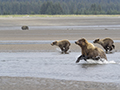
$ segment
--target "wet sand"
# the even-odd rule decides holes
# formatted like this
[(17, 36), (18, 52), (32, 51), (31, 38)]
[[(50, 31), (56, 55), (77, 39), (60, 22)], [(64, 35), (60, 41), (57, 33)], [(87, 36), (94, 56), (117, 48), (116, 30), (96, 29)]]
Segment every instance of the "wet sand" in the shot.
[(116, 83), (109, 83), (93, 82), (81, 81), (65, 80), (50, 79), (40, 78), (24, 77), (0, 77), (0, 90), (119, 90), (120, 88), (120, 84)]
[[(98, 38), (102, 39), (108, 37), (112, 38), (114, 40), (120, 40), (120, 30), (118, 26), (120, 23), (120, 17), (45, 17), (19, 17), (13, 18), (9, 17), (11, 18), (0, 18), (0, 41), (3, 40), (53, 40), (51, 41), (58, 40), (66, 39), (70, 40), (74, 40), (74, 41), (84, 37), (85, 38), (88, 40), (92, 40), (92, 41)], [(3, 51), (54, 51), (55, 49), (55, 48), (50, 46), (50, 44), (32, 44), (28, 44), (24, 45), (0, 45), (1, 48), (0, 49), (1, 53)], [(74, 51), (78, 51), (78, 47), (74, 44), (71, 46), (71, 50)], [(21, 30), (21, 26), (23, 25), (25, 25), (29, 26), (29, 30)], [(116, 42), (115, 43), (116, 47), (116, 51), (120, 51), (120, 43)], [(68, 27), (63, 27), (63, 26), (67, 26)], [(116, 25), (117, 25), (117, 26), (113, 26)], [(96, 43), (95, 45), (97, 45)], [(82, 27), (79, 27), (80, 26)]]
[[(78, 39), (83, 37), (87, 39), (88, 40), (93, 40), (97, 38), (102, 38), (109, 37), (113, 39), (114, 40), (120, 40), (120, 31), (119, 27), (112, 27), (114, 28), (108, 27), (100, 27), (94, 28), (96, 27), (78, 28), (73, 27), (59, 28), (52, 28), (54, 27), (48, 28), (34, 28), (32, 27), (49, 26), (86, 26), (91, 25), (95, 26), (104, 25), (120, 25), (120, 17), (49, 17), (23, 17), (24, 18), (20, 17), (15, 18), (0, 18), (0, 40), (54, 40), (59, 40), (63, 39), (74, 40), (78, 40)], [(33, 90), (81, 90), (118, 90), (120, 89), (120, 85), (119, 84), (111, 83), (107, 83), (101, 82), (103, 83), (95, 82), (88, 82), (63, 80), (45, 79), (41, 78), (23, 77), (2, 77), (1, 75), (0, 80), (0, 90), (28, 90), (26, 89)], [(18, 45), (14, 44), (16, 45), (0, 45), (0, 52), (27, 52), (35, 51), (39, 52), (44, 51), (50, 52), (52, 51), (56, 51), (56, 47), (53, 47), (49, 44), (27, 44), (21, 45), (23, 44)], [(73, 43), (71, 46), (71, 51), (80, 51), (79, 47), (77, 46)], [(28, 30), (21, 30), (21, 25), (27, 25), (32, 28)], [(116, 42), (115, 44), (117, 52), (118, 51), (120, 51), (120, 43)], [(4, 28), (8, 28), (5, 31)], [(97, 45), (97, 46), (101, 47), (98, 45)], [(17, 27), (15, 28), (12, 27)]]

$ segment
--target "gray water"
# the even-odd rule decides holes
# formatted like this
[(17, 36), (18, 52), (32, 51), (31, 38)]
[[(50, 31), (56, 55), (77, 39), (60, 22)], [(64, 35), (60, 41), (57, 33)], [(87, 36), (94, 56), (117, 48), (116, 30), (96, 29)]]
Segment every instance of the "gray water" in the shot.
[(72, 52), (68, 54), (60, 54), (60, 52), (16, 52), (18, 53), (11, 52), (13, 53), (5, 52), (1, 52), (0, 55), (1, 56), (0, 61), (0, 76), (6, 76), (25, 77), (31, 77), (50, 78), (56, 79), (73, 80), (88, 81), (107, 82), (116, 82), (120, 83), (120, 52), (116, 52), (112, 54), (107, 54), (108, 61), (101, 62), (101, 61), (96, 62), (91, 60), (88, 61), (90, 62), (85, 62), (84, 60), (80, 61), (77, 65), (75, 62), (80, 53), (78, 52)]
[[(50, 28), (54, 30), (55, 28), (55, 30), (59, 28), (59, 29), (63, 30), (67, 30), (65, 29), (70, 30), (74, 30), (87, 29), (91, 29), (91, 31), (94, 27), (95, 30), (99, 30), (103, 29), (112, 30), (110, 29), (115, 30), (119, 30), (120, 26), (120, 25), (85, 25), (81, 26), (29, 26), (29, 30), (49, 30)], [(21, 26), (2, 26), (1, 25), (0, 30), (21, 30)]]
[[(56, 40), (0, 40), (0, 45), (14, 45), (27, 44), (49, 44), (53, 42), (54, 41)], [(70, 43), (75, 43), (76, 40), (70, 40), (69, 39)], [(120, 43), (120, 40), (114, 40), (115, 43)], [(87, 40), (92, 43), (94, 41), (92, 40)]]

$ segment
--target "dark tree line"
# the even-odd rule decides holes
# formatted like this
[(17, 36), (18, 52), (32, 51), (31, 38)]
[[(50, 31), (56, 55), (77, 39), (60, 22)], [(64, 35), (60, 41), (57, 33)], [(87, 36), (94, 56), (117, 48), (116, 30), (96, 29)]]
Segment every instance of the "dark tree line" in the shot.
[(120, 14), (120, 0), (0, 0), (0, 13), (1, 15), (18, 14), (48, 14), (52, 15), (59, 14), (87, 14), (85, 15), (94, 14), (94, 15), (101, 14)]

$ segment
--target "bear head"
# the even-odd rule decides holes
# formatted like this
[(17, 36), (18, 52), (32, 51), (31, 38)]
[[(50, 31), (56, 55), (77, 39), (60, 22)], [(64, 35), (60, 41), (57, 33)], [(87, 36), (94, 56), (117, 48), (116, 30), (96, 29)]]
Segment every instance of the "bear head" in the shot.
[(52, 47), (54, 45), (57, 45), (57, 41), (55, 41), (51, 43)]
[(81, 39), (80, 39), (74, 43), (78, 45), (81, 47), (82, 47), (86, 46), (87, 42), (87, 40), (83, 38)]
[(101, 39), (96, 39), (92, 42), (94, 43), (98, 43), (100, 40)]

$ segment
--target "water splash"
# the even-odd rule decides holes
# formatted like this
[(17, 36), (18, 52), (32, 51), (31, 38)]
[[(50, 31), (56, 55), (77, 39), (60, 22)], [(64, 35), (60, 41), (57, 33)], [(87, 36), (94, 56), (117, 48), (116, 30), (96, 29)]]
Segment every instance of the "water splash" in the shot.
[[(60, 54), (62, 52), (60, 48), (57, 47), (56, 49)], [(66, 52), (68, 52), (68, 54), (72, 51), (70, 49)]]
[(117, 62), (113, 61), (108, 61), (104, 59), (96, 60), (88, 59), (87, 62), (89, 64), (115, 64)]
[(56, 48), (57, 51), (61, 52), (61, 49), (60, 48)]

